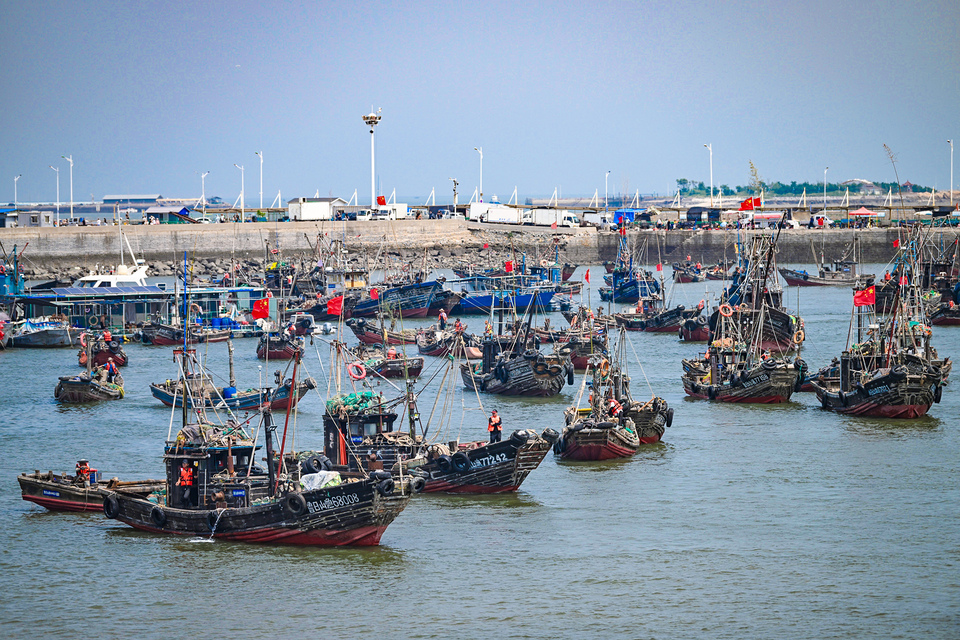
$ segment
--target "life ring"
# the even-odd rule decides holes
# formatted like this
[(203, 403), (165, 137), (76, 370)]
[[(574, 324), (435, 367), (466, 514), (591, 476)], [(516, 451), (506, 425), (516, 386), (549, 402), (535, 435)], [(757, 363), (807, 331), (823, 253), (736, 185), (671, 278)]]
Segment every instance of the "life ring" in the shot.
[(198, 314), (202, 315), (203, 311), (199, 304), (195, 303), (191, 303), (189, 307), (189, 311), (193, 311), (195, 309), (197, 313)]
[(6, 273), (6, 269), (5, 265), (1, 264), (0, 265), (0, 275), (5, 275)]
[(705, 301), (701, 299), (698, 304), (697, 306), (697, 310), (703, 310), (703, 309), (705, 305)]
[(728, 304), (724, 303), (724, 304), (720, 306), (719, 310), (720, 314), (724, 317), (731, 317), (733, 314), (733, 308)]
[(362, 363), (358, 362), (347, 364), (347, 372), (352, 381), (356, 381), (363, 380), (366, 376), (366, 370)]
[(105, 516), (110, 519), (115, 519), (119, 514), (119, 504), (115, 495), (111, 494), (104, 497), (103, 502), (103, 511)]
[(795, 333), (793, 337), (793, 341), (797, 344), (804, 342), (805, 334), (803, 329), (798, 329)]
[(738, 310), (741, 312), (746, 312), (750, 309), (746, 303), (742, 303), (738, 306)]
[[(86, 333), (84, 332), (80, 334), (80, 345), (85, 348), (87, 346), (86, 339)], [(85, 362), (80, 363), (85, 365)]]
[(100, 324), (98, 319), (95, 315), (91, 315), (88, 319), (89, 328), (93, 329), (98, 328)]
[(158, 506), (154, 506), (150, 513), (150, 517), (152, 521), (157, 527), (162, 529), (165, 525), (167, 521), (167, 516), (163, 509)]
[(605, 357), (601, 362), (598, 368), (601, 377), (605, 377), (608, 375), (610, 368), (610, 363)]
[(298, 516), (304, 513), (306, 509), (306, 502), (301, 493), (291, 493), (284, 500), (283, 507), (294, 516)]
[(549, 264), (549, 262), (545, 259), (541, 259), (540, 264), (541, 267), (547, 267)]
[(82, 351), (80, 352), (79, 361), (79, 365), (81, 366), (85, 366), (87, 362), (88, 359), (86, 351)]

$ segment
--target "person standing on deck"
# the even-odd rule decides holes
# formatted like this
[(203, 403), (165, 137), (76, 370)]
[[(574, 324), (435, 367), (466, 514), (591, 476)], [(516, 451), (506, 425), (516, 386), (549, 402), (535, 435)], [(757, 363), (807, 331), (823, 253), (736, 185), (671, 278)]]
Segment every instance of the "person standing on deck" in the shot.
[(502, 435), (502, 422), (497, 410), (494, 409), (488, 420), (488, 430), (490, 434), (490, 443), (500, 442)]
[(446, 329), (447, 321), (448, 317), (444, 309), (445, 308), (441, 308), (439, 312), (438, 319), (438, 326), (441, 331)]
[(194, 483), (194, 470), (190, 465), (188, 460), (184, 459), (179, 472), (179, 478), (176, 483), (176, 486), (182, 487), (182, 506), (194, 506), (192, 498), (192, 491)]

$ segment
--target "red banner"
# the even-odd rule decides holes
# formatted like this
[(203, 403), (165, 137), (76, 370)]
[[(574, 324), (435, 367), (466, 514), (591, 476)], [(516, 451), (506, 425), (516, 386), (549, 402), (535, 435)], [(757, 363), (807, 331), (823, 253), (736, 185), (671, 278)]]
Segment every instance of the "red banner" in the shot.
[(899, 246), (899, 239), (895, 239), (893, 242), (893, 246), (894, 248), (898, 248)]
[(332, 298), (328, 301), (327, 306), (327, 313), (330, 315), (341, 315), (343, 306), (343, 295)]
[(376, 200), (378, 206), (385, 206), (386, 204), (386, 200), (385, 196), (378, 196)]
[(588, 268), (585, 275), (585, 280), (589, 285), (590, 281), (590, 272), (589, 268)]
[(513, 262), (511, 261), (506, 261), (504, 267), (504, 271), (507, 273), (512, 273), (513, 271)]
[(370, 291), (370, 299), (373, 300), (378, 300), (379, 296), (379, 293), (377, 288), (371, 288)]
[(265, 318), (269, 317), (269, 297), (255, 301), (252, 309), (251, 316), (255, 319)]
[(662, 263), (658, 263), (656, 266), (656, 271), (660, 272), (661, 270), (662, 272)]
[(874, 305), (876, 300), (875, 291), (875, 286), (871, 286), (864, 290), (855, 292), (854, 299), (854, 303), (855, 307)]

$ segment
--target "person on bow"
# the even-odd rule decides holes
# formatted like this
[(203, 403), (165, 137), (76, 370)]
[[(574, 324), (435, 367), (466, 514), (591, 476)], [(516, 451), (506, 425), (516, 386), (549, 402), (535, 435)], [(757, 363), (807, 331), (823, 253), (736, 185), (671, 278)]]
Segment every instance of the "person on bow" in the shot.
[(192, 493), (194, 482), (194, 470), (187, 459), (183, 459), (179, 474), (179, 478), (176, 483), (177, 486), (182, 488), (182, 494), (181, 499), (183, 506), (194, 506), (192, 498)]
[(502, 434), (502, 421), (496, 409), (494, 409), (491, 415), (488, 419), (488, 431), (490, 435), (489, 443), (501, 442)]
[(444, 308), (441, 308), (439, 312), (438, 319), (438, 326), (441, 331), (445, 330), (447, 323), (448, 317), (446, 313)]

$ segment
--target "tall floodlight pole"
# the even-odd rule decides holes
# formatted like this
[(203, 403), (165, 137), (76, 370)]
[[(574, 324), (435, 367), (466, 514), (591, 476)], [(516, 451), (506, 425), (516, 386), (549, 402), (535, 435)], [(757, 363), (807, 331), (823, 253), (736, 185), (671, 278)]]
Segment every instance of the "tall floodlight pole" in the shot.
[(712, 143), (703, 145), (709, 150), (710, 170), (710, 205), (712, 209), (714, 205), (713, 188), (713, 179), (712, 156)]
[(826, 167), (824, 170), (824, 190), (823, 203), (824, 215), (826, 212), (827, 207), (826, 204), (826, 194), (827, 188), (826, 175), (829, 168), (830, 167)]
[(950, 205), (953, 206), (953, 143), (953, 139), (947, 140), (947, 141), (950, 146), (951, 153), (950, 158)]
[(15, 210), (18, 209), (18, 205), (17, 186), (18, 181), (22, 175), (22, 173), (14, 178), (15, 194), (15, 200), (14, 204), (15, 206)]
[(244, 222), (244, 212), (245, 208), (244, 193), (244, 167), (234, 163), (234, 166), (238, 168), (241, 172), (241, 184), (240, 203), (241, 215), (240, 213), (241, 222)]
[(263, 167), (263, 160), (262, 151), (256, 151), (255, 155), (259, 156), (260, 162), (260, 207), (261, 211), (263, 207), (263, 175), (262, 171)]
[(70, 165), (70, 216), (71, 220), (74, 218), (73, 205), (74, 201), (73, 196), (73, 182), (72, 175), (73, 165), (72, 154), (70, 157), (64, 156), (61, 157), (67, 160)]
[(378, 109), (376, 113), (372, 112), (363, 117), (364, 123), (370, 127), (371, 141), (371, 208), (375, 208), (376, 204), (375, 173), (375, 155), (374, 136), (375, 126), (380, 123), (382, 109)]
[(57, 175), (56, 180), (56, 218), (57, 226), (59, 226), (59, 212), (60, 206), (59, 183), (59, 168), (51, 165), (48, 165), (51, 169), (55, 171)]
[(483, 172), (483, 154), (482, 147), (475, 147), (475, 149), (479, 154), (480, 160), (479, 191), (479, 201), (482, 202), (483, 200), (483, 186), (482, 182)]
[(605, 175), (605, 219), (608, 212), (608, 178), (611, 172), (608, 170)]
[(204, 216), (205, 214), (206, 201), (205, 196), (205, 177), (211, 172), (207, 171), (200, 174), (201, 176), (202, 193), (201, 196), (202, 209)]
[(456, 215), (457, 209), (457, 188), (459, 183), (456, 179), (451, 177), (449, 180), (452, 181), (453, 187), (453, 215)]

